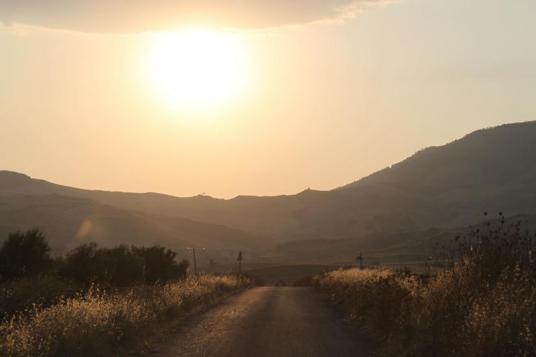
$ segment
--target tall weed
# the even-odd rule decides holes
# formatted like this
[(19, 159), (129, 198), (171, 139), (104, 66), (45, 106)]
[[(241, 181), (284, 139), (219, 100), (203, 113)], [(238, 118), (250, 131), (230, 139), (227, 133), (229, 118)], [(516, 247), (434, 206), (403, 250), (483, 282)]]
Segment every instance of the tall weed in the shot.
[(333, 302), (342, 306), (353, 320), (378, 348), (379, 353), (383, 355), (414, 356), (536, 356), (536, 263), (534, 259), (535, 245), (533, 236), (521, 231), (520, 224), (507, 227), (502, 218), (497, 226), (488, 225), (484, 230), (474, 230), (468, 237), (460, 238), (459, 259), (453, 267), (432, 277), (414, 275), (385, 270), (339, 270), (314, 278), (314, 285), (329, 294)]

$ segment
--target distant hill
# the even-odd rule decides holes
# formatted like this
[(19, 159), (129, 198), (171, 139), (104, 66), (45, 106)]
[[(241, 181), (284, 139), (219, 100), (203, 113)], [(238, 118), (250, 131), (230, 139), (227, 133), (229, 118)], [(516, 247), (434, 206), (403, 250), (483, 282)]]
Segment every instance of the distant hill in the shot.
[[(495, 229), (499, 224), (499, 217), (495, 214), (495, 218), (483, 217), (488, 219), (475, 225), (455, 228), (432, 228), (421, 231), (392, 233), (375, 233), (357, 238), (301, 240), (282, 243), (264, 256), (265, 261), (272, 262), (281, 262), (299, 264), (313, 264), (321, 262), (325, 264), (356, 264), (356, 258), (361, 252), (367, 265), (382, 264), (392, 264), (396, 265), (426, 261), (430, 257), (434, 260), (445, 260), (458, 250), (456, 237), (474, 238), (471, 232), (478, 230), (484, 232), (489, 229), (488, 222), (492, 224), (491, 229)], [(511, 229), (519, 222), (522, 233), (528, 232), (532, 237), (536, 231), (536, 215), (519, 215), (510, 217), (505, 220), (506, 229)]]
[[(510, 215), (536, 213), (536, 121), (506, 125), (477, 131), (444, 146), (428, 148), (399, 163), (337, 190), (352, 194), (375, 193), (379, 196), (387, 197), (392, 207), (422, 211), (417, 213), (424, 219), (420, 226), (425, 228), (431, 224), (450, 227), (476, 223), (483, 211), (499, 212), (503, 211)], [(435, 210), (429, 217), (422, 210), (423, 206)], [(401, 200), (404, 207), (398, 206)]]
[(485, 186), (484, 188), (509, 187), (525, 187), (536, 183), (536, 122), (525, 123), (503, 125), (498, 127), (479, 130), (449, 144), (443, 146), (427, 148), (401, 162), (358, 181), (341, 188), (343, 190), (353, 190), (372, 185), (383, 185), (419, 194), (438, 195), (450, 194), (454, 191), (462, 190), (466, 191)]
[[(433, 228), (447, 230), (478, 223), (484, 211), (496, 212), (503, 211), (509, 215), (536, 214), (536, 121), (501, 126), (477, 131), (446, 145), (425, 149), (401, 162), (348, 185), (329, 191), (307, 190), (295, 195), (268, 197), (241, 196), (228, 200), (216, 199), (205, 196), (182, 198), (153, 193), (129, 193), (83, 190), (58, 185), (12, 172), (0, 172), (0, 204), (9, 196), (42, 196), (59, 195), (120, 211), (128, 211), (129, 218), (163, 221), (170, 223), (164, 217), (182, 223), (184, 219), (216, 225), (221, 229), (234, 229), (239, 231), (236, 236), (260, 249), (268, 244), (298, 241), (312, 241), (347, 240), (365, 243), (371, 239), (380, 241), (386, 237), (394, 237), (415, 232), (425, 232)], [(184, 235), (176, 235), (191, 243), (195, 243)]]
[[(11, 232), (38, 227), (46, 233), (54, 252), (61, 253), (84, 243), (95, 242), (102, 246), (114, 246), (119, 244), (151, 246), (149, 245), (160, 245), (177, 250), (194, 247), (208, 249), (212, 258), (234, 258), (238, 250), (253, 251), (262, 246), (258, 238), (241, 231), (221, 226), (197, 222), (181, 218), (157, 215), (121, 209), (89, 200), (53, 194), (55, 195), (0, 195), (0, 242)], [(183, 255), (189, 256), (191, 252), (185, 251)]]

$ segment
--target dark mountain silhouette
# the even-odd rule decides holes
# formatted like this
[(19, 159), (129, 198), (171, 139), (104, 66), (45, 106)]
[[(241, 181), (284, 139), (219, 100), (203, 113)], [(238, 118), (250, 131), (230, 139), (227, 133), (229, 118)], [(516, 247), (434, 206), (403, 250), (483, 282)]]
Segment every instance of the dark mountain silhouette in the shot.
[(0, 172), (0, 201), (4, 202), (7, 196), (27, 195), (32, 196), (61, 195), (117, 210), (128, 210), (130, 217), (153, 217), (182, 220), (186, 219), (229, 227), (259, 237), (254, 244), (261, 242), (283, 243), (293, 241), (360, 240), (364, 242), (371, 237), (392, 237), (413, 232), (425, 232), (431, 228), (451, 229), (477, 223), (482, 220), (482, 211), (494, 212), (503, 211), (510, 215), (536, 214), (536, 121), (506, 125), (477, 131), (447, 145), (425, 149), (405, 160), (353, 183), (330, 191), (307, 190), (295, 195), (268, 197), (241, 196), (228, 200), (217, 199), (205, 196), (182, 198), (153, 193), (129, 193), (83, 190), (57, 185), (12, 172)]
[(399, 163), (341, 188), (345, 190), (354, 190), (367, 185), (387, 185), (418, 194), (439, 195), (449, 194), (453, 191), (472, 189), (485, 185), (489, 187), (510, 185), (523, 186), (534, 183), (536, 176), (536, 139), (536, 121), (517, 124), (511, 124), (477, 131), (470, 134), (445, 146), (427, 148)]

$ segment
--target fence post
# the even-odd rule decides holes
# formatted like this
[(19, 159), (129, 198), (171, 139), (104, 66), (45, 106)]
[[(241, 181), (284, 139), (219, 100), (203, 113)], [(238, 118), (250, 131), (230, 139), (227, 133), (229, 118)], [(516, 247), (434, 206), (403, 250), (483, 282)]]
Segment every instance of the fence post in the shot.
[(194, 269), (194, 274), (197, 278), (198, 275), (197, 264), (196, 256), (196, 252), (195, 248), (192, 248), (193, 257)]
[(362, 270), (363, 268), (363, 256), (361, 251), (359, 255), (356, 259), (357, 260), (359, 265), (359, 269)]
[(242, 251), (239, 251), (237, 259), (238, 265), (238, 275), (241, 275), (241, 263), (243, 259), (243, 256)]

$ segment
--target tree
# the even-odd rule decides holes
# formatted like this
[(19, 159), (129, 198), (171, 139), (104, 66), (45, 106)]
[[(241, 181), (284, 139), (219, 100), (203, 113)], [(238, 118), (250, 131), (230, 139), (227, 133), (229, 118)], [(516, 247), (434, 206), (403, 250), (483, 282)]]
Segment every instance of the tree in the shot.
[(87, 285), (95, 281), (98, 274), (97, 269), (98, 269), (95, 263), (95, 258), (97, 251), (97, 243), (88, 243), (90, 244), (85, 244), (71, 250), (63, 260), (59, 268), (59, 275), (63, 278), (76, 283)]
[(12, 279), (20, 277), (33, 276), (45, 274), (49, 272), (53, 265), (53, 261), (50, 255), (50, 247), (43, 233), (37, 229), (33, 229), (26, 232), (17, 232), (9, 234), (8, 239), (5, 241), (0, 249), (0, 275), (5, 279)]
[(186, 276), (189, 265), (189, 263), (185, 260), (178, 264), (175, 260), (176, 253), (171, 250), (156, 246), (148, 248), (142, 247), (133, 247), (132, 248), (133, 253), (143, 259), (145, 280), (146, 283), (154, 284), (159, 281), (164, 282), (171, 280), (180, 279)]
[(79, 284), (88, 285), (92, 283), (99, 283), (114, 286), (124, 286), (141, 282), (143, 275), (143, 259), (134, 254), (131, 249), (123, 245), (113, 248), (98, 248), (97, 244), (93, 243), (89, 243), (78, 247), (69, 252), (64, 260), (59, 273), (62, 277)]
[(155, 246), (150, 248), (120, 245), (114, 248), (98, 248), (97, 244), (89, 243), (78, 247), (69, 252), (61, 264), (58, 270), (61, 277), (75, 283), (86, 285), (93, 283), (103, 284), (111, 286), (125, 286), (140, 283), (146, 283), (151, 284), (184, 278), (187, 272), (189, 264), (186, 260), (179, 263), (175, 262), (176, 253), (163, 247)]
[(190, 264), (188, 260), (184, 259), (178, 263), (174, 262), (173, 266), (171, 268), (171, 279), (178, 280), (186, 278), (189, 268)]
[(95, 264), (98, 270), (98, 280), (113, 286), (125, 286), (141, 282), (143, 278), (143, 259), (133, 253), (131, 249), (124, 245), (121, 245), (117, 247), (109, 249), (99, 249), (95, 256)]

